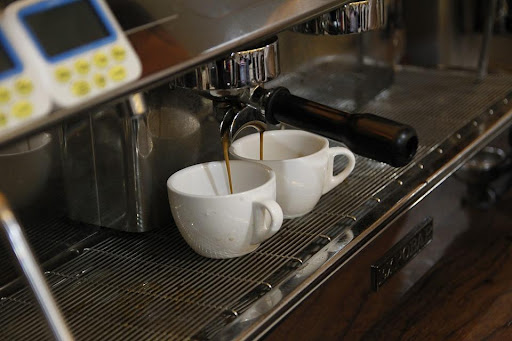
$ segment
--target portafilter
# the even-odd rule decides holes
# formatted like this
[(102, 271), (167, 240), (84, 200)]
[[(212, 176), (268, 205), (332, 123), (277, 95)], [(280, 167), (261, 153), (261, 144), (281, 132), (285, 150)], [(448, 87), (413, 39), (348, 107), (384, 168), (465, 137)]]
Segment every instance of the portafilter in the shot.
[(368, 158), (383, 162), (395, 167), (403, 166), (409, 163), (415, 155), (418, 144), (418, 137), (413, 127), (377, 115), (366, 113), (348, 113), (293, 95), (284, 86), (266, 90), (263, 85), (279, 75), (278, 38), (274, 37), (256, 46), (232, 53), (225, 58), (204, 65), (176, 80), (174, 85), (195, 90), (214, 101), (214, 108), (220, 120), (221, 137), (227, 133), (231, 142), (242, 129), (250, 126), (260, 130), (266, 129), (266, 123), (277, 124), (282, 123), (342, 142), (355, 153)]

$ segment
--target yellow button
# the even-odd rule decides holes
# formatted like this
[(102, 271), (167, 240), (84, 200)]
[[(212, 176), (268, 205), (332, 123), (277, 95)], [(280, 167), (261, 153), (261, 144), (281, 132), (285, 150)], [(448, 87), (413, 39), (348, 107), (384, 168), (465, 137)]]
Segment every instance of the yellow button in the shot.
[(88, 82), (84, 81), (77, 81), (74, 83), (73, 84), (71, 89), (73, 94), (77, 96), (83, 96), (89, 93), (90, 91), (90, 86)]
[(7, 124), (8, 118), (7, 120), (7, 115), (3, 114), (5, 113), (0, 113), (0, 127), (6, 126)]
[(99, 88), (104, 88), (106, 85), (106, 78), (104, 75), (100, 74), (95, 74), (93, 78), (94, 84)]
[(15, 87), (18, 93), (22, 94), (23, 95), (27, 95), (31, 93), (33, 89), (33, 84), (31, 80), (24, 78), (20, 78), (22, 79), (18, 79), (15, 83)]
[(27, 101), (21, 101), (15, 104), (14, 104), (12, 108), (12, 112), (15, 117), (20, 119), (29, 117), (32, 113), (33, 109), (33, 107), (31, 103)]
[(0, 103), (5, 103), (9, 101), (11, 97), (10, 91), (6, 88), (4, 87), (0, 87)]
[(120, 46), (114, 46), (111, 51), (113, 58), (117, 61), (123, 61), (126, 57), (126, 51), (124, 47)]
[(109, 70), (109, 76), (112, 80), (117, 81), (122, 81), (126, 76), (126, 69), (122, 66), (118, 65), (113, 67)]
[(68, 82), (71, 78), (71, 71), (69, 68), (62, 66), (55, 69), (55, 77), (58, 82), (64, 83)]
[(88, 61), (81, 59), (79, 60), (77, 60), (74, 65), (77, 72), (80, 74), (84, 75), (88, 73), (90, 69), (90, 65)]
[(101, 68), (105, 67), (108, 63), (108, 59), (107, 55), (101, 52), (97, 52), (93, 57), (93, 61), (94, 65), (100, 68)]

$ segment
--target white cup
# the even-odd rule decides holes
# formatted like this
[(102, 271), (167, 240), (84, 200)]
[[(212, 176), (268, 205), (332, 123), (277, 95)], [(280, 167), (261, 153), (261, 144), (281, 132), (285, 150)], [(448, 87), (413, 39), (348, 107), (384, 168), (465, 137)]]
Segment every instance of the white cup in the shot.
[(186, 241), (198, 254), (212, 258), (230, 258), (244, 255), (253, 251), (265, 240), (269, 238), (279, 230), (282, 224), (283, 216), (282, 210), (276, 202), (276, 180), (275, 173), (266, 166), (248, 162), (238, 161), (231, 161), (231, 167), (233, 190), (234, 194), (229, 194), (229, 184), (225, 164), (222, 160), (192, 166), (181, 170), (173, 174), (167, 181), (168, 193), (172, 214), (181, 234)]
[[(260, 146), (258, 133), (243, 137), (233, 142), (230, 148), (230, 153), (238, 159), (267, 165), (275, 171), (277, 179), (277, 200), (283, 211), (285, 218), (292, 218), (301, 216), (313, 210), (322, 195), (328, 192), (345, 180), (352, 171), (355, 165), (355, 157), (351, 151), (343, 147), (335, 147), (329, 148), (328, 140), (320, 136), (300, 130), (277, 130), (264, 132), (263, 160), (259, 160)], [(343, 155), (349, 159), (345, 169), (337, 175), (333, 175), (334, 156)]]

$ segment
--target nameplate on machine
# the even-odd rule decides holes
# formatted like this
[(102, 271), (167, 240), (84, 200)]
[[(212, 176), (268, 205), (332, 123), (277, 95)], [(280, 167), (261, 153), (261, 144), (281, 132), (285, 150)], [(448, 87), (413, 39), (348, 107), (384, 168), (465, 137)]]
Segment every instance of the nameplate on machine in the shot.
[(431, 217), (427, 217), (410, 232), (404, 237), (373, 265), (371, 267), (371, 279), (373, 291), (376, 291), (390, 278), (411, 260), (427, 245), (433, 240), (433, 220)]

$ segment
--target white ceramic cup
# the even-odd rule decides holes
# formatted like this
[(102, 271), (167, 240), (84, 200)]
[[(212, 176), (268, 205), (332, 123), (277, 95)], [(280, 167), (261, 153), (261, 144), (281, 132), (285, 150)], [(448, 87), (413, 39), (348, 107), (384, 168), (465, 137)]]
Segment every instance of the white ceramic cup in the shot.
[(181, 234), (186, 241), (198, 254), (212, 258), (230, 258), (244, 255), (253, 251), (265, 240), (269, 238), (279, 230), (282, 224), (283, 216), (282, 210), (276, 202), (276, 180), (275, 173), (268, 167), (254, 163), (239, 161), (231, 161), (231, 167), (233, 190), (234, 194), (229, 194), (229, 184), (225, 164), (222, 160), (192, 166), (181, 170), (173, 174), (167, 181), (168, 193), (172, 214)]
[[(351, 151), (343, 147), (335, 147), (329, 148), (328, 140), (320, 136), (300, 130), (277, 130), (264, 132), (263, 161), (259, 160), (260, 145), (258, 133), (243, 137), (233, 142), (230, 148), (230, 152), (235, 158), (267, 165), (275, 171), (277, 179), (277, 201), (283, 211), (285, 218), (292, 218), (301, 216), (313, 210), (322, 195), (328, 192), (345, 180), (352, 171), (355, 165), (355, 157)], [(346, 166), (338, 175), (333, 175), (334, 156), (343, 155), (349, 160)]]

